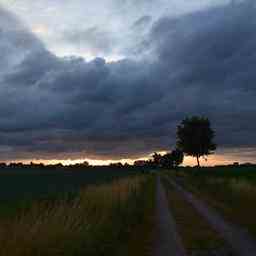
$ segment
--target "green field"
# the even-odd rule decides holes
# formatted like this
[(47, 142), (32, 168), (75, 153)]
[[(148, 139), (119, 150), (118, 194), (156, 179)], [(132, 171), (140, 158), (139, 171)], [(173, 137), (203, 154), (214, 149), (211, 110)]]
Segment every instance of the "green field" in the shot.
[(132, 168), (122, 170), (113, 168), (103, 167), (92, 167), (87, 169), (71, 169), (66, 168), (54, 169), (4, 169), (0, 170), (0, 199), (1, 203), (0, 210), (1, 208), (0, 215), (9, 215), (15, 213), (17, 209), (21, 207), (23, 208), (29, 206), (33, 200), (54, 200), (60, 197), (73, 197), (81, 189), (93, 184), (102, 184), (110, 182), (117, 179), (132, 176), (141, 173)]
[[(2, 214), (0, 221), (0, 255), (24, 256), (45, 255), (118, 255), (147, 255), (147, 245), (151, 243), (152, 223), (152, 216), (154, 205), (154, 178), (150, 175), (142, 175), (126, 170), (121, 171), (109, 170), (96, 170), (95, 173), (65, 173), (20, 173), (4, 174), (5, 182), (12, 177), (17, 180), (28, 178), (24, 187), (23, 196), (29, 191), (38, 197), (31, 198), (24, 204), (12, 209), (12, 214)], [(41, 186), (46, 185), (50, 181), (62, 188), (62, 193), (58, 191), (41, 190), (39, 194), (35, 182)], [(134, 234), (140, 234), (144, 237), (139, 241), (134, 239)], [(19, 202), (18, 195), (12, 201), (13, 205)], [(1, 203), (3, 209), (6, 203)], [(61, 184), (65, 180), (65, 185)], [(68, 188), (65, 192), (64, 188)]]
[(29, 169), (31, 168), (23, 169), (18, 168), (14, 169), (0, 169), (0, 200), (35, 199), (47, 197), (70, 192), (74, 192), (79, 188), (86, 186), (89, 184), (98, 184), (110, 181), (114, 179), (133, 175), (138, 173), (138, 170), (131, 168), (121, 170), (117, 168), (101, 167), (92, 167), (84, 169), (70, 169), (66, 168), (52, 169)]

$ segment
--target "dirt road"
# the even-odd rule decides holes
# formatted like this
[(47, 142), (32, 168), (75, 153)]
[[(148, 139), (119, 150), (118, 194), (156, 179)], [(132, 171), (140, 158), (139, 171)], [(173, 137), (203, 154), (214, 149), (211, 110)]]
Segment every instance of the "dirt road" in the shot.
[(181, 240), (177, 231), (175, 222), (169, 210), (168, 203), (164, 189), (159, 177), (157, 179), (156, 208), (156, 233), (155, 240), (153, 256), (187, 256), (181, 242)]
[(226, 222), (221, 215), (217, 213), (214, 209), (212, 209), (204, 203), (189, 192), (185, 190), (179, 185), (175, 181), (169, 180), (172, 185), (182, 194), (187, 201), (193, 205), (200, 215), (207, 219), (208, 221), (215, 230), (227, 241), (234, 251), (238, 256), (256, 256), (256, 241), (246, 232), (240, 228), (233, 224)]

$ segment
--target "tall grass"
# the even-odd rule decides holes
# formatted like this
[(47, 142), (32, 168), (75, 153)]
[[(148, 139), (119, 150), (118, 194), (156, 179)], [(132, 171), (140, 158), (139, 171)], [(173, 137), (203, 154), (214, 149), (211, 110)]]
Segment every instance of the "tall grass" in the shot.
[(49, 256), (60, 255), (64, 256), (81, 255), (118, 255), (119, 248), (123, 248), (131, 236), (133, 231), (140, 225), (141, 218), (145, 217), (146, 210), (150, 203), (146, 199), (147, 187), (152, 186), (146, 177), (134, 177), (115, 181), (107, 185), (92, 186), (80, 191), (79, 195), (71, 199), (67, 197), (57, 201), (51, 202), (36, 202), (27, 210), (11, 219), (4, 219), (0, 220), (0, 256)]
[(256, 224), (255, 220), (256, 212), (256, 194), (255, 171), (251, 170), (252, 174), (246, 171), (244, 177), (241, 171), (238, 176), (235, 172), (232, 176), (232, 170), (230, 170), (231, 174), (228, 176), (221, 173), (212, 175), (208, 172), (202, 174), (198, 172), (196, 175), (187, 173), (187, 174), (183, 176), (186, 188), (191, 190), (206, 201), (212, 206), (216, 208), (228, 220), (239, 225), (252, 233), (256, 238)]

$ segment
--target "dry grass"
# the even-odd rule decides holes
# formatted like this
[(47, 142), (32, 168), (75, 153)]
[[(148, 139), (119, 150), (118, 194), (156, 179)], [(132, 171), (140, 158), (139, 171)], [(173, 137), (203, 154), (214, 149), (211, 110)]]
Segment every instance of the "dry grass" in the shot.
[(107, 185), (93, 186), (81, 191), (78, 196), (71, 200), (67, 198), (54, 202), (35, 202), (30, 209), (10, 220), (5, 219), (0, 221), (0, 255), (4, 256), (8, 255), (13, 256), (48, 256), (61, 255), (65, 256), (80, 255), (117, 255), (118, 247), (123, 248), (126, 244), (131, 235), (141, 224), (141, 218), (151, 210), (150, 202), (146, 200), (145, 192), (147, 187), (153, 187), (145, 177), (138, 177), (120, 180)]

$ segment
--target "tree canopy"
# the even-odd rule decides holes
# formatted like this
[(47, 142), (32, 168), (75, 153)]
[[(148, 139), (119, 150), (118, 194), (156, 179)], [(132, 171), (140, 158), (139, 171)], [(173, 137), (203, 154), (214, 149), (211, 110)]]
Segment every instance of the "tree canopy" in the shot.
[(184, 159), (184, 155), (183, 151), (180, 150), (180, 149), (176, 149), (171, 152), (171, 153), (173, 161), (173, 165), (174, 167), (175, 168), (182, 164)]
[(184, 155), (182, 151), (178, 149), (175, 149), (174, 151), (168, 152), (163, 155), (162, 155), (158, 153), (154, 153), (153, 158), (152, 164), (156, 167), (159, 167), (169, 169), (175, 168), (182, 164), (183, 163)]
[(204, 117), (192, 116), (194, 117), (184, 119), (181, 123), (177, 128), (177, 147), (181, 150), (186, 154), (193, 157), (197, 157), (197, 165), (200, 166), (200, 162), (199, 161), (200, 157), (205, 156), (212, 154), (215, 149), (216, 149), (216, 145), (213, 141), (215, 134), (211, 126), (209, 119)]

